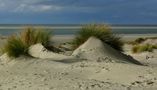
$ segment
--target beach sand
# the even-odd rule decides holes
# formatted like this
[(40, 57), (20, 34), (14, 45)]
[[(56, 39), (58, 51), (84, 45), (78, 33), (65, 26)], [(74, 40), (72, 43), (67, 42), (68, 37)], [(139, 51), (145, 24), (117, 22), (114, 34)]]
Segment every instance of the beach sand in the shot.
[[(57, 54), (53, 52), (50, 52), (46, 50), (42, 51), (45, 48), (40, 44), (34, 45), (29, 49), (32, 56), (36, 57), (36, 58), (21, 56), (18, 58), (8, 58), (6, 54), (3, 54), (0, 58), (0, 90), (157, 90), (157, 55), (155, 50), (153, 53), (131, 54), (129, 51), (123, 52), (128, 55), (120, 54), (116, 54), (119, 52), (111, 49), (106, 44), (104, 48), (101, 44), (98, 44), (94, 44), (93, 39), (78, 49), (71, 53), (73, 54), (68, 56), (67, 55)], [(60, 43), (64, 43), (68, 42), (72, 40), (73, 36), (56, 36), (52, 39), (57, 47)], [(130, 62), (130, 60), (136, 60), (140, 62), (145, 65), (141, 65), (134, 63)], [(100, 60), (94, 56), (101, 57), (111, 57), (109, 58)], [(153, 58), (145, 59), (146, 55), (151, 56), (152, 54)], [(129, 55), (134, 57), (130, 59), (125, 59), (131, 56), (126, 56)], [(98, 43), (98, 40), (94, 39)], [(90, 44), (90, 47), (86, 47)], [(98, 47), (100, 49), (94, 49)], [(83, 52), (78, 51), (82, 50)], [(104, 53), (101, 55), (99, 54)], [(122, 62), (125, 61), (127, 62)]]

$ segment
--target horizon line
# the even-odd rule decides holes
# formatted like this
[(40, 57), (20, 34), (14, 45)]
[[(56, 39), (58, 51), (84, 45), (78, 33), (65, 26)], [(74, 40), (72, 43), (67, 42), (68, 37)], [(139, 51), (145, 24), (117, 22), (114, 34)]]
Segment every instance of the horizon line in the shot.
[[(3, 25), (3, 26), (6, 25), (14, 25), (12, 26), (16, 25), (21, 26), (26, 25), (28, 25), (33, 26), (31, 25), (35, 26), (39, 26), (42, 25), (47, 26), (51, 25), (52, 27), (52, 25), (57, 26), (76, 26), (89, 25), (87, 24), (0, 24), (0, 26)], [(157, 26), (157, 24), (115, 24), (101, 23), (91, 23), (92, 24), (106, 24), (110, 26), (151, 26), (149, 27), (153, 26)], [(90, 23), (89, 23), (89, 24), (90, 24)]]

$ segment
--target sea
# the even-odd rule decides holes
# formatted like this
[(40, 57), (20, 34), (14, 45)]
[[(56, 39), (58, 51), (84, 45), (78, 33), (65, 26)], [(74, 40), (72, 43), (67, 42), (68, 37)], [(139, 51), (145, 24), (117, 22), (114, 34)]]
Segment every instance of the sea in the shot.
[[(2, 36), (6, 36), (14, 34), (16, 34), (23, 31), (25, 28), (30, 27), (38, 28), (49, 31), (50, 32), (54, 34), (55, 35), (73, 35), (77, 33), (81, 28), (84, 25), (72, 24), (30, 24), (32, 25), (28, 24), (0, 24), (0, 35)], [(118, 34), (127, 34), (125, 35), (130, 34), (157, 34), (157, 25), (110, 25), (113, 33)]]

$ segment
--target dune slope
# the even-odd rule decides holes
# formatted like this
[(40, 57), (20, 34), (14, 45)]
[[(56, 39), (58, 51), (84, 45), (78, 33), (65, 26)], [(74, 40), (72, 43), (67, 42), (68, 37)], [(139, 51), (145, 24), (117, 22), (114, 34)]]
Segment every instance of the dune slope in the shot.
[(87, 40), (87, 41), (74, 51), (72, 55), (77, 57), (80, 58), (90, 60), (102, 61), (107, 62), (115, 62), (128, 63), (132, 63), (141, 65), (141, 63), (135, 60), (131, 57), (124, 54), (114, 49), (108, 45), (104, 43), (100, 40), (94, 37), (92, 37)]
[(39, 43), (40, 44), (31, 45), (33, 46), (29, 47), (29, 51), (28, 51), (31, 56), (36, 58), (45, 59), (49, 59), (57, 61), (71, 61), (75, 59), (77, 59), (73, 56), (68, 56), (61, 54), (55, 53), (46, 49), (43, 45)]

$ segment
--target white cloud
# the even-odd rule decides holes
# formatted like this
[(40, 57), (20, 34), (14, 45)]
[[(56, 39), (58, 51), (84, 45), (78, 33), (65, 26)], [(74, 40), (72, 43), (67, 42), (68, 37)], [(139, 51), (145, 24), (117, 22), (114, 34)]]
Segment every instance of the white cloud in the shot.
[[(69, 11), (74, 11), (87, 12), (94, 11), (95, 7), (90, 7), (89, 5), (91, 4), (87, 5), (85, 5), (89, 3), (86, 2), (84, 6), (84, 1), (78, 0), (63, 0), (65, 1), (61, 0), (0, 0), (1, 4), (0, 2), (0, 13), (1, 11), (8, 12), (12, 12), (16, 13), (19, 12), (23, 12), (21, 13), (26, 12), (26, 13), (28, 12), (32, 13), (33, 12), (45, 12), (64, 11), (62, 10)], [(87, 0), (88, 2), (91, 0)]]
[(53, 5), (37, 5), (29, 4), (31, 5), (27, 4), (22, 4), (20, 5), (13, 10), (13, 12), (31, 12), (29, 11), (34, 12), (41, 12), (54, 11), (60, 10), (64, 7)]
[(0, 11), (15, 12), (40, 12), (55, 11), (60, 10), (64, 7), (61, 6), (51, 4), (53, 5), (36, 4), (42, 1), (44, 0), (13, 0), (15, 1), (11, 0), (0, 0), (1, 4), (0, 2)]
[[(0, 0), (0, 12), (4, 11), (5, 12), (31, 12), (29, 13), (38, 12), (49, 12), (60, 11), (58, 12), (65, 11), (83, 12), (90, 12), (107, 11), (114, 12), (118, 10), (123, 11), (129, 10), (136, 11), (137, 11), (137, 9), (141, 10), (145, 10), (144, 6), (145, 7), (149, 9), (151, 7), (154, 8), (156, 4), (155, 4), (157, 1), (155, 0), (151, 2), (147, 3), (149, 2), (146, 0), (140, 1), (142, 0), (97, 0), (97, 2), (94, 0)], [(148, 5), (149, 7), (147, 7)]]
[[(17, 12), (15, 13), (20, 12), (45, 12), (60, 11), (64, 10), (66, 11), (70, 10), (72, 11), (76, 11), (87, 12), (95, 10), (93, 9), (95, 8), (91, 7), (84, 5), (83, 6), (79, 4), (81, 4), (85, 1), (82, 1), (78, 3), (75, 2), (75, 0), (65, 0), (67, 1), (59, 0), (13, 0), (15, 1), (11, 0), (0, 0), (1, 4), (0, 5), (0, 11), (11, 12)], [(2, 7), (4, 8), (1, 8)]]

